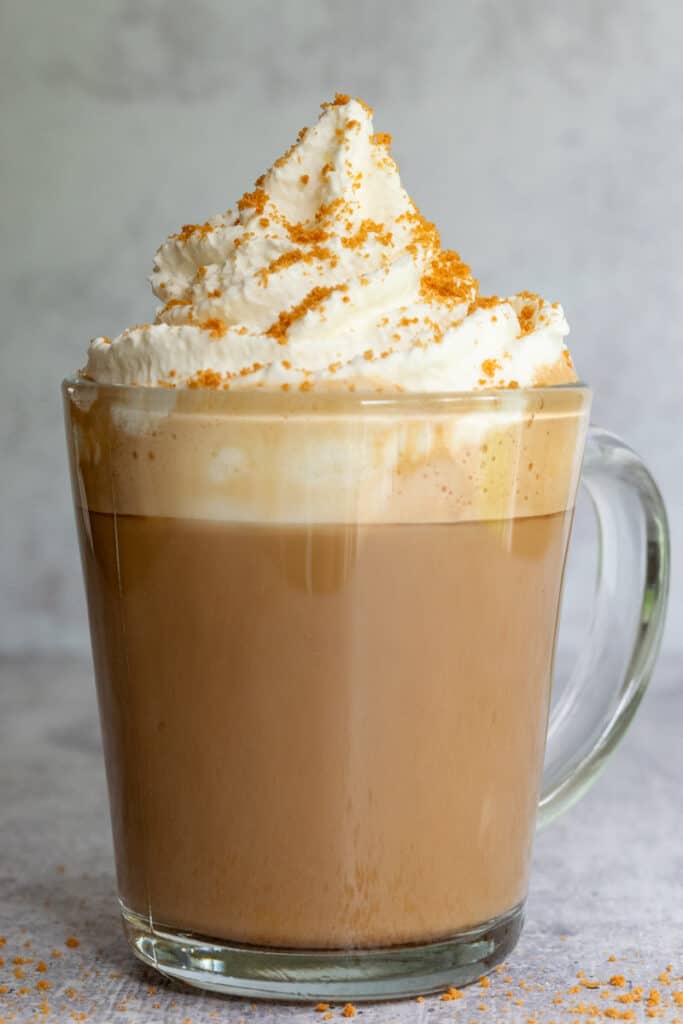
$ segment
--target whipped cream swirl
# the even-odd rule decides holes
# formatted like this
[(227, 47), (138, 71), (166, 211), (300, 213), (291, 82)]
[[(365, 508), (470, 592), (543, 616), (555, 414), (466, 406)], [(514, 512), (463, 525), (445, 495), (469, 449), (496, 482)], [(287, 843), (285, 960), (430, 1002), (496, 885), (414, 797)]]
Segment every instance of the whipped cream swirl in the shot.
[(561, 307), (526, 292), (511, 298), (481, 297), (470, 269), (455, 252), (442, 249), (437, 229), (423, 218), (401, 184), (387, 134), (373, 134), (372, 110), (360, 101), (339, 94), (323, 111), (315, 127), (301, 130), (297, 141), (237, 203), (237, 208), (171, 235), (155, 255), (151, 284), (162, 304), (153, 323), (131, 327), (114, 339), (100, 337), (91, 341), (83, 376), (104, 384), (180, 387), (383, 390), (425, 392), (535, 386), (577, 380), (564, 340), (568, 327)]

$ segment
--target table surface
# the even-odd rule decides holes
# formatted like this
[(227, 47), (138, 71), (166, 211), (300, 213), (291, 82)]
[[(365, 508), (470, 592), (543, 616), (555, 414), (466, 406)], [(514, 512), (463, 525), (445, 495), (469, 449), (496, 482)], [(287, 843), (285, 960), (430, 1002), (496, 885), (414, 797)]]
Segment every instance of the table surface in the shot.
[[(410, 1021), (515, 1022), (581, 1021), (613, 1019), (683, 1021), (683, 816), (681, 812), (683, 691), (678, 658), (669, 655), (661, 661), (651, 690), (630, 732), (588, 796), (537, 839), (524, 935), (504, 970), (492, 975), (489, 986), (472, 985), (459, 1000), (442, 1000), (439, 996), (356, 1007), (363, 1024)], [(0, 951), (0, 1021), (65, 1021), (194, 1024), (219, 1021), (321, 1020), (312, 1006), (253, 1003), (200, 993), (166, 981), (136, 962), (127, 949), (118, 918), (105, 786), (91, 667), (75, 659), (0, 659), (0, 933), (7, 939)], [(335, 1020), (342, 1017), (342, 1006), (331, 1007)]]

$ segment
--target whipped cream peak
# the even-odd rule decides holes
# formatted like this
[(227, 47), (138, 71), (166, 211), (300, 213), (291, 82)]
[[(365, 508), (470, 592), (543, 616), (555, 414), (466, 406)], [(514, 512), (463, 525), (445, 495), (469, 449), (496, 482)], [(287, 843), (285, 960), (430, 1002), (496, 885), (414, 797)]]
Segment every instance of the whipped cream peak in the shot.
[(114, 339), (96, 338), (91, 342), (84, 376), (102, 383), (184, 387), (445, 391), (552, 384), (576, 379), (564, 339), (569, 330), (561, 308), (527, 292), (508, 299), (479, 297), (477, 280), (456, 252), (442, 249), (437, 228), (424, 219), (402, 186), (387, 134), (374, 134), (371, 107), (342, 94), (324, 106), (316, 126), (302, 130), (293, 146), (237, 201), (236, 208), (200, 224), (186, 225), (157, 250), (150, 283), (161, 304), (154, 323), (130, 328)]

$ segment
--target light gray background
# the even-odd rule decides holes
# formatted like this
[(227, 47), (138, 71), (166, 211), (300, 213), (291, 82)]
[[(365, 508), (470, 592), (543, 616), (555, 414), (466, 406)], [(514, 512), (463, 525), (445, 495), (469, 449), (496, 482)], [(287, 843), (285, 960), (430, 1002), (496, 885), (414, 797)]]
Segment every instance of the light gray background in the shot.
[[(488, 290), (506, 294), (526, 287), (563, 301), (572, 325), (572, 348), (578, 369), (596, 389), (595, 420), (623, 434), (652, 466), (669, 504), (675, 542), (683, 528), (681, 345), (683, 169), (683, 5), (642, 0), (361, 0), (343, 2), (188, 0), (3, 0), (0, 25), (2, 339), (0, 344), (2, 524), (0, 574), (0, 651), (86, 651), (86, 621), (67, 484), (58, 387), (60, 378), (82, 364), (87, 339), (148, 318), (155, 305), (145, 282), (154, 249), (172, 229), (226, 208), (316, 115), (318, 103), (338, 90), (359, 94), (376, 108), (376, 129), (392, 131), (404, 182), (426, 215), (441, 226), (444, 243), (460, 250)], [(678, 646), (683, 609), (683, 589), (675, 579), (667, 645)], [(587, 580), (591, 562), (578, 545), (574, 556)]]

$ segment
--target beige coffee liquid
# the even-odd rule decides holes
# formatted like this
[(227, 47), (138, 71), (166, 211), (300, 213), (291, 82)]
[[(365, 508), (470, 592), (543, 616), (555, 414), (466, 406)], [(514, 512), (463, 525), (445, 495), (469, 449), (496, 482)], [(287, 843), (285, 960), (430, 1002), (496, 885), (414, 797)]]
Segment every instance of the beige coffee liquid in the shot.
[(125, 904), (156, 923), (234, 942), (314, 949), (379, 946), (439, 939), (503, 913), (524, 899), (545, 739), (555, 627), (570, 514), (559, 512), (506, 519), (392, 524), (249, 525), (167, 516), (85, 513), (80, 524), (107, 761), (120, 889)]

